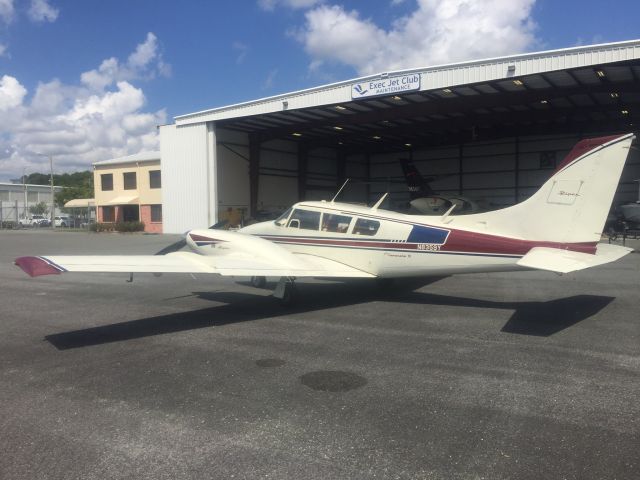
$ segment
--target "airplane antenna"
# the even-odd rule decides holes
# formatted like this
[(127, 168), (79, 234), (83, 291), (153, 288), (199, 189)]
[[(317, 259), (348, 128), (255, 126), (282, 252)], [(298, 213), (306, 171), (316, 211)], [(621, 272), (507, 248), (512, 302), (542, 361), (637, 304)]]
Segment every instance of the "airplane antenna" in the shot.
[(389, 194), (388, 192), (382, 195), (382, 196), (375, 205), (371, 207), (371, 210), (377, 210), (377, 208), (381, 205), (388, 195)]
[(350, 179), (348, 177), (336, 194), (332, 199), (330, 203), (334, 203), (335, 200), (347, 184), (348, 183)]

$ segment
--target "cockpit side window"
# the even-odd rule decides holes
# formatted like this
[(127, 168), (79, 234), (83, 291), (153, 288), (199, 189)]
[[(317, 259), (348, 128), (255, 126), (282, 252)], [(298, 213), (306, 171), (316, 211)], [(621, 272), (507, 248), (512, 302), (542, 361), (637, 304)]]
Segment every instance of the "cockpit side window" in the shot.
[(353, 234), (358, 235), (365, 235), (372, 236), (376, 234), (380, 226), (380, 222), (373, 220), (358, 218), (353, 229)]
[(343, 233), (347, 233), (352, 217), (348, 216), (324, 213), (322, 219), (322, 226), (321, 230), (327, 232)]
[(289, 208), (277, 218), (274, 222), (276, 225), (280, 226), (284, 226), (286, 223), (288, 218), (292, 211), (292, 208)]
[(310, 230), (318, 230), (320, 222), (320, 212), (308, 211), (310, 210), (295, 209), (288, 223), (288, 227)]

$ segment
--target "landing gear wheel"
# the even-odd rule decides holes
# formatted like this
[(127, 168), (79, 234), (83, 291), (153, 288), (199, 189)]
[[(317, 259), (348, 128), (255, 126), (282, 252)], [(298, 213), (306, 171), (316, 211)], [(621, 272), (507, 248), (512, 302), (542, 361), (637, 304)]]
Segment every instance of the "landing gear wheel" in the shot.
[(284, 287), (284, 291), (283, 295), (281, 299), (281, 304), (285, 306), (290, 306), (294, 304), (296, 299), (296, 285), (292, 282), (287, 282)]
[(250, 282), (253, 287), (258, 288), (264, 288), (266, 285), (266, 277), (262, 276), (252, 276)]

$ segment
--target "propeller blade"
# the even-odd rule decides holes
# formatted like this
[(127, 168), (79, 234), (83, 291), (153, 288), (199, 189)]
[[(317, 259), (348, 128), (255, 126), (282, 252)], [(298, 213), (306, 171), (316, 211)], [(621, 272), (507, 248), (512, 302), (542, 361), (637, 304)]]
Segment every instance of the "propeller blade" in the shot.
[(175, 252), (181, 249), (186, 246), (187, 243), (185, 238), (182, 239), (166, 247), (155, 253), (155, 255), (165, 255), (169, 253)]

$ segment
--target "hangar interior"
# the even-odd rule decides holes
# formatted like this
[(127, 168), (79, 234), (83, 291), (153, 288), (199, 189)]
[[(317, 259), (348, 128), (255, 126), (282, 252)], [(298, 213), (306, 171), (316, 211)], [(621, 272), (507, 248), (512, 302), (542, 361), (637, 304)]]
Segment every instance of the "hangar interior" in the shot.
[[(387, 207), (392, 209), (410, 200), (399, 159), (411, 159), (424, 177), (434, 177), (431, 186), (437, 192), (459, 194), (480, 201), (489, 208), (498, 208), (520, 202), (532, 194), (551, 174), (567, 152), (582, 138), (636, 131), (640, 115), (640, 40), (530, 54), (378, 75), (177, 117), (175, 125), (160, 126), (165, 231), (180, 232), (195, 226), (208, 226), (219, 220), (230, 208), (243, 210), (253, 217), (262, 211), (277, 212), (300, 200), (330, 199), (347, 178), (351, 180), (339, 197), (343, 201), (373, 203), (385, 192), (390, 192)], [(634, 148), (630, 155), (614, 202), (623, 203), (637, 200), (640, 174), (640, 152)], [(418, 88), (360, 97), (353, 92), (354, 86), (390, 82), (419, 74)]]

